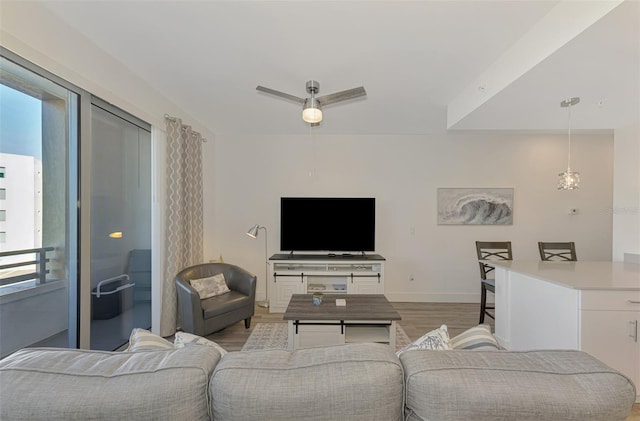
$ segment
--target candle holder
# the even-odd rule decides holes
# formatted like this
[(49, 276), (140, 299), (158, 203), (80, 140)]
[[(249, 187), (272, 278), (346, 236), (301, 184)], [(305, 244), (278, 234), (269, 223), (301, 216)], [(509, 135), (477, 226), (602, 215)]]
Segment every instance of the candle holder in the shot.
[(315, 305), (319, 305), (322, 303), (323, 299), (323, 294), (320, 292), (315, 292), (312, 297), (313, 304)]

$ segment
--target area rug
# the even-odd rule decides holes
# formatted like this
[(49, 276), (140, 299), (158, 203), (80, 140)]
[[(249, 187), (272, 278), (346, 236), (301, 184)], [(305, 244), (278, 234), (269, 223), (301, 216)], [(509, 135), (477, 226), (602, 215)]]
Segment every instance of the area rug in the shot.
[[(243, 347), (241, 351), (269, 349), (287, 349), (288, 323), (257, 323)], [(411, 342), (400, 325), (396, 324), (396, 351), (407, 345)]]

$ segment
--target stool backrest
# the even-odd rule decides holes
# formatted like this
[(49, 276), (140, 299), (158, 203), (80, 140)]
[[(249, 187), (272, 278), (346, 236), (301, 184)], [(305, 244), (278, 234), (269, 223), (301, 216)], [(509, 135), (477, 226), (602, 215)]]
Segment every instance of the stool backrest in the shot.
[(577, 261), (577, 257), (574, 242), (538, 242), (538, 246), (541, 260), (546, 261)]
[[(478, 260), (513, 260), (512, 254), (511, 241), (501, 242), (492, 242), (476, 241), (476, 247)], [(481, 279), (486, 280), (487, 278), (487, 274), (494, 269), (494, 267), (483, 262), (479, 262)]]

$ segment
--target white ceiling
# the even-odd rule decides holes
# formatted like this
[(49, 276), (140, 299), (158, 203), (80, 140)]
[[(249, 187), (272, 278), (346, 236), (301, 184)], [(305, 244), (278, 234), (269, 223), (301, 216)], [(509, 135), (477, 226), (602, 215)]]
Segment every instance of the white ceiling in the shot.
[[(418, 134), (447, 130), (447, 108), (460, 103), (470, 111), (449, 128), (481, 130), (558, 130), (567, 128), (566, 110), (559, 107), (560, 100), (577, 95), (583, 100), (573, 111), (573, 125), (576, 129), (607, 130), (637, 122), (640, 114), (640, 2), (627, 0), (592, 24), (570, 36), (557, 33), (569, 41), (521, 67), (536, 50), (521, 43), (551, 18), (561, 2), (552, 0), (470, 1), (428, 1), (56, 1), (46, 2), (46, 7), (167, 96), (214, 133), (295, 134), (308, 132), (308, 126), (301, 119), (301, 105), (255, 91), (257, 84), (306, 98), (305, 81), (312, 79), (320, 82), (319, 96), (363, 85), (368, 96), (325, 107), (324, 120), (316, 130), (319, 134)], [(488, 87), (492, 92), (478, 104), (473, 104), (474, 89), (484, 89), (481, 79), (497, 75), (511, 56), (511, 67), (521, 69), (513, 79)], [(553, 41), (556, 33), (544, 32)], [(585, 8), (594, 1), (584, 1)]]

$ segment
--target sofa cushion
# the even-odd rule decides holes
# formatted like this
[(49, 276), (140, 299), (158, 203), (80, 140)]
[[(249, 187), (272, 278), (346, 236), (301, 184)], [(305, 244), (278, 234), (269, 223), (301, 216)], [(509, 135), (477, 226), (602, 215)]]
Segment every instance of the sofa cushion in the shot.
[(443, 324), (440, 328), (432, 330), (413, 342), (396, 352), (398, 356), (406, 351), (415, 349), (424, 350), (450, 350), (451, 346), (447, 326)]
[(222, 314), (241, 308), (246, 305), (251, 298), (241, 293), (233, 290), (228, 293), (221, 295), (208, 298), (201, 301), (202, 308), (204, 313), (204, 319), (208, 319), (216, 316)]
[(220, 353), (223, 357), (227, 352), (224, 348), (217, 343), (203, 337), (185, 332), (175, 332), (174, 341), (174, 348), (181, 348), (191, 346), (210, 346), (216, 348)]
[(166, 349), (173, 349), (175, 345), (158, 335), (144, 329), (138, 328), (134, 328), (130, 335), (127, 351), (154, 351)]
[(409, 351), (401, 355), (400, 359), (405, 369), (406, 403), (406, 420), (411, 421), (436, 420), (460, 420), (493, 421), (506, 420), (532, 421), (549, 420), (578, 421), (624, 421), (635, 398), (635, 388), (627, 378), (584, 352), (576, 351), (549, 351), (505, 352), (452, 350), (448, 352), (430, 351)]
[(341, 346), (294, 350), (271, 350), (234, 352), (227, 354), (216, 368), (210, 383), (211, 404), (215, 421), (240, 420), (284, 421), (303, 420), (309, 421), (334, 420), (402, 421), (403, 382), (401, 364), (388, 344), (351, 344)]
[(0, 361), (0, 420), (108, 420), (119, 421), (128, 419), (145, 420), (210, 420), (207, 388), (209, 378), (221, 355), (213, 347), (199, 346), (170, 350), (146, 352), (112, 352), (43, 348), (23, 349)]
[(500, 346), (491, 332), (490, 326), (485, 324), (481, 324), (465, 331), (451, 339), (451, 348), (454, 349), (482, 350), (500, 350)]

